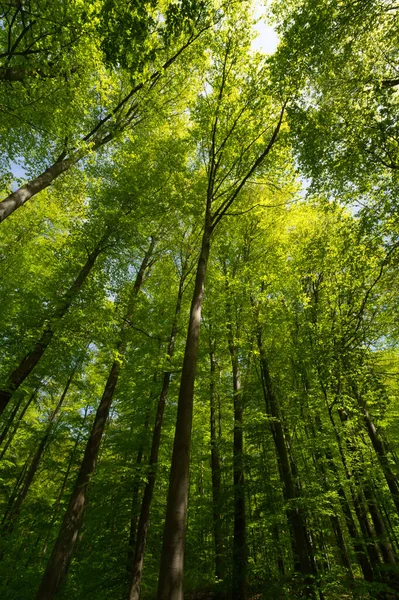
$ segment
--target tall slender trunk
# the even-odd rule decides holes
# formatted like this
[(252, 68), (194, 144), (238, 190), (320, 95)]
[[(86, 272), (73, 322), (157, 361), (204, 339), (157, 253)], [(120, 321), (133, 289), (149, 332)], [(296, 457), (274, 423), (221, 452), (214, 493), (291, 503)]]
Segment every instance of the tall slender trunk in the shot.
[(157, 598), (161, 600), (183, 600), (184, 556), (188, 498), (190, 450), (194, 388), (201, 314), (212, 230), (210, 208), (208, 203), (205, 220), (205, 225), (196, 275), (195, 284), (191, 306), (178, 401), (178, 409), (169, 484), (163, 540)]
[(22, 410), (15, 423), (6, 443), (5, 443), (4, 447), (1, 452), (0, 457), (1, 461), (13, 440), (15, 435), (24, 416), (30, 406), (35, 398), (36, 398), (39, 387), (36, 387), (29, 397), (28, 400)]
[(210, 426), (211, 448), (211, 468), (212, 474), (213, 524), (215, 551), (215, 576), (217, 580), (223, 580), (225, 575), (224, 560), (224, 548), (222, 530), (221, 507), (221, 472), (219, 450), (219, 439), (217, 433), (217, 410), (215, 386), (216, 369), (215, 348), (215, 341), (210, 337), (209, 344), (210, 370)]
[[(131, 577), (128, 595), (128, 600), (139, 600), (143, 565), (146, 542), (150, 519), (150, 511), (156, 478), (156, 469), (160, 444), (164, 410), (169, 388), (171, 374), (170, 370), (163, 373), (163, 380), (162, 387), (158, 402), (152, 441), (147, 482), (145, 486), (141, 507), (137, 530), (135, 553), (131, 566)], [(180, 279), (174, 317), (168, 344), (167, 353), (169, 360), (173, 357), (178, 326), (178, 320), (180, 313), (183, 294), (184, 284), (186, 277), (185, 267), (183, 267)]]
[(383, 517), (373, 490), (369, 482), (367, 481), (363, 487), (363, 491), (372, 520), (374, 525), (374, 529), (378, 540), (383, 558), (385, 564), (396, 564), (397, 561), (395, 555), (394, 550), (390, 541), (384, 518)]
[(4, 388), (0, 390), (0, 414), (4, 411), (14, 392), (18, 389), (34, 368), (39, 362), (50, 343), (55, 333), (57, 325), (67, 312), (93, 268), (97, 258), (102, 250), (105, 238), (103, 237), (92, 252), (88, 256), (87, 260), (75, 280), (59, 301), (51, 317), (48, 321), (40, 337), (35, 343), (33, 347), (25, 356), (9, 376), (6, 384)]
[[(378, 573), (381, 560), (378, 547), (376, 543), (374, 534), (363, 502), (362, 491), (359, 485), (362, 475), (357, 468), (356, 477), (354, 477), (354, 473), (349, 466), (345, 454), (338, 431), (337, 431), (334, 420), (330, 411), (330, 419), (334, 428), (336, 438), (341, 459), (345, 472), (346, 477), (349, 482), (355, 513), (360, 526), (367, 552), (370, 565), (373, 571), (373, 580)], [(350, 454), (356, 454), (356, 446), (352, 440), (346, 437), (346, 445)], [(338, 412), (340, 420), (342, 424), (347, 420), (347, 414), (343, 409), (339, 409)], [(356, 463), (356, 456), (354, 462)]]
[[(359, 539), (357, 527), (343, 487), (341, 483), (340, 477), (330, 448), (326, 447), (325, 454), (328, 467), (335, 479), (335, 486), (341, 506), (348, 532), (352, 540), (353, 547), (359, 564), (365, 580), (369, 582), (373, 581), (373, 573), (372, 568), (364, 549), (363, 545)], [(322, 432), (322, 425), (320, 417), (316, 416), (317, 431)], [(344, 567), (349, 559), (343, 557), (346, 552), (346, 546), (343, 539), (340, 544), (344, 543), (345, 553), (342, 554)], [(335, 536), (341, 538), (342, 534), (337, 532)], [(332, 420), (332, 424), (335, 431), (335, 424)], [(338, 519), (335, 515), (332, 519)]]
[(23, 401), (25, 395), (21, 394), (16, 403), (9, 416), (8, 417), (7, 422), (6, 422), (0, 435), (0, 446), (1, 446), (7, 436), (13, 422)]
[[(350, 559), (344, 536), (342, 530), (340, 520), (338, 516), (335, 514), (330, 516), (330, 520), (332, 528), (336, 541), (342, 565), (348, 570), (349, 574), (353, 577), (353, 574)], [(330, 487), (328, 483), (328, 476), (327, 469), (323, 462), (323, 453), (328, 465), (332, 458), (331, 454), (328, 448), (323, 451), (321, 450), (316, 450), (315, 455), (315, 462), (317, 470), (319, 471), (322, 477), (323, 487), (326, 493), (330, 492)], [(322, 423), (320, 417), (316, 415), (315, 420), (318, 432), (322, 432)], [(311, 433), (314, 440), (316, 440), (316, 431), (311, 422)]]
[(227, 326), (228, 336), (228, 344), (231, 361), (233, 380), (234, 418), (233, 469), (234, 493), (234, 520), (233, 553), (232, 594), (233, 600), (245, 600), (247, 591), (246, 573), (247, 569), (246, 513), (245, 508), (245, 483), (243, 463), (243, 401), (241, 383), (241, 374), (239, 364), (238, 350), (233, 331), (232, 312), (228, 301), (226, 313), (228, 320)]
[(121, 363), (127, 347), (127, 334), (133, 317), (133, 313), (136, 297), (140, 289), (147, 266), (156, 241), (152, 238), (150, 246), (143, 260), (130, 296), (126, 313), (116, 348), (118, 358), (112, 364), (101, 400), (97, 410), (92, 429), (86, 447), (85, 452), (75, 486), (62, 522), (61, 528), (36, 596), (36, 600), (52, 600), (63, 582), (69, 566), (82, 522), (85, 508), (87, 491), (90, 480), (95, 468), (102, 438), (114, 394), (118, 381), (121, 368)]
[[(128, 574), (130, 575), (131, 567), (134, 557), (136, 542), (136, 535), (139, 517), (139, 500), (141, 485), (141, 474), (140, 467), (143, 459), (144, 449), (144, 442), (141, 440), (136, 458), (136, 466), (134, 474), (132, 490), (131, 510), (131, 514), (127, 556), (127, 563), (126, 565)], [(144, 425), (144, 436), (146, 436), (148, 430), (151, 410), (151, 402), (153, 398), (153, 390), (151, 390), (148, 400), (148, 407)], [(157, 373), (155, 373), (153, 379), (154, 384), (156, 383)]]
[(391, 467), (385, 445), (374, 423), (371, 418), (367, 409), (364, 405), (362, 408), (364, 416), (364, 419), (368, 434), (384, 475), (398, 514), (399, 514), (399, 485), (398, 480)]
[(22, 486), (7, 516), (7, 521), (4, 530), (5, 533), (10, 534), (14, 527), (14, 523), (18, 516), (22, 505), (26, 497), (38, 469), (40, 461), (47, 444), (59, 411), (60, 411), (78, 366), (76, 365), (68, 379), (61, 396), (51, 415), (45, 432), (35, 453), (24, 478)]
[(88, 412), (88, 407), (86, 407), (81, 426), (77, 435), (71, 452), (69, 458), (67, 467), (64, 474), (61, 486), (57, 495), (57, 497), (52, 507), (52, 516), (50, 522), (48, 526), (41, 553), (43, 557), (47, 552), (49, 538), (55, 521), (57, 516), (59, 507), (68, 481), (70, 472), (74, 461), (76, 452), (79, 445), (80, 440), (82, 436), (82, 431), (85, 424)]
[[(262, 385), (266, 403), (266, 410), (273, 419), (271, 427), (276, 449), (283, 486), (283, 494), (285, 501), (291, 504), (298, 496), (291, 470), (288, 452), (278, 404), (273, 388), (263, 343), (261, 330), (258, 325), (257, 338), (260, 356)], [(311, 580), (315, 574), (315, 566), (308, 549), (308, 535), (303, 513), (300, 508), (288, 507), (286, 513), (291, 532), (292, 547), (294, 558), (294, 567), (303, 574), (307, 588), (305, 592), (309, 597), (313, 597), (314, 593)]]

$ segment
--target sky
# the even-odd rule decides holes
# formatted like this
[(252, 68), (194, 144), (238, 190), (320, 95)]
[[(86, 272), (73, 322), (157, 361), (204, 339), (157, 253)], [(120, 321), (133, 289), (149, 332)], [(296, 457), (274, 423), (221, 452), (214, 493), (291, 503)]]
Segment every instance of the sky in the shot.
[(270, 25), (266, 24), (264, 15), (265, 13), (265, 7), (263, 3), (258, 0), (255, 4), (254, 16), (259, 20), (255, 28), (258, 33), (258, 37), (253, 41), (252, 46), (253, 50), (260, 51), (271, 55), (276, 50), (279, 40), (277, 35), (274, 30)]

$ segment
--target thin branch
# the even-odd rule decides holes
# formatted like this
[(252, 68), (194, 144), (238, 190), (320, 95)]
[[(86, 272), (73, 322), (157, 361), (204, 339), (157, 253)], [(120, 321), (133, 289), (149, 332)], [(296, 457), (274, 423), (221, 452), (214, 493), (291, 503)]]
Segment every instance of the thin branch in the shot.
[(224, 208), (213, 215), (212, 220), (212, 232), (236, 198), (241, 190), (245, 185), (248, 180), (267, 156), (272, 148), (276, 140), (280, 130), (285, 110), (288, 100), (286, 100), (283, 105), (278, 122), (268, 143), (265, 149), (255, 161), (247, 173), (242, 179), (240, 183), (234, 191)]

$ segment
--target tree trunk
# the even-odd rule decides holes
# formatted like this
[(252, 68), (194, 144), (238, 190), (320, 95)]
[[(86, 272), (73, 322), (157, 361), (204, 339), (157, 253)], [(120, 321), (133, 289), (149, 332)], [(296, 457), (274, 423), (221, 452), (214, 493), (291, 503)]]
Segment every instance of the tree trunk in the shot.
[(7, 436), (8, 433), (12, 424), (21, 405), (24, 398), (24, 394), (21, 394), (16, 403), (12, 411), (7, 420), (6, 424), (5, 424), (0, 436), (0, 446), (1, 446)]
[[(266, 410), (273, 420), (271, 424), (272, 433), (275, 444), (283, 486), (283, 492), (284, 500), (291, 504), (297, 497), (297, 492), (291, 470), (279, 407), (274, 392), (262, 339), (260, 328), (258, 326), (257, 339), (260, 356), (262, 385), (266, 403)], [(295, 569), (300, 571), (304, 577), (306, 585), (305, 593), (310, 597), (314, 597), (314, 591), (311, 579), (315, 576), (315, 566), (308, 550), (308, 535), (303, 513), (301, 509), (290, 506), (287, 510), (287, 519), (290, 526)]]
[(216, 424), (217, 411), (215, 385), (216, 368), (215, 351), (215, 342), (210, 338), (209, 342), (210, 370), (210, 426), (211, 448), (212, 493), (213, 505), (213, 524), (215, 551), (215, 574), (216, 580), (223, 580), (225, 575), (224, 562), (224, 548), (222, 531), (221, 508), (221, 473), (218, 438)]
[(13, 394), (20, 386), (39, 362), (50, 343), (55, 333), (57, 325), (69, 309), (73, 301), (76, 297), (94, 266), (96, 260), (103, 248), (104, 240), (104, 236), (95, 249), (89, 255), (86, 262), (73, 283), (60, 300), (52, 315), (48, 321), (40, 337), (35, 343), (31, 351), (24, 357), (20, 363), (9, 376), (6, 386), (0, 390), (0, 415), (4, 410)]
[(61, 527), (60, 531), (36, 596), (36, 600), (52, 600), (65, 579), (83, 519), (88, 485), (95, 468), (100, 447), (102, 437), (121, 369), (121, 362), (126, 350), (127, 342), (127, 335), (133, 316), (133, 311), (136, 297), (140, 289), (147, 266), (154, 247), (155, 242), (153, 238), (150, 247), (144, 258), (136, 278), (134, 286), (130, 296), (127, 310), (120, 334), (120, 339), (116, 347), (117, 359), (113, 362), (103, 394), (94, 421), (80, 469)]
[(40, 175), (7, 196), (4, 200), (0, 202), (0, 223), (3, 221), (32, 197), (49, 186), (54, 180), (67, 170), (81, 158), (81, 155), (76, 154), (69, 158), (56, 161)]
[(211, 223), (210, 206), (207, 206), (205, 224), (197, 270), (190, 314), (179, 393), (177, 418), (170, 475), (161, 559), (157, 598), (159, 600), (183, 600), (184, 555), (188, 497), (190, 450), (194, 387), (198, 348), (201, 313), (212, 228)]
[[(361, 489), (358, 485), (362, 478), (362, 473), (357, 468), (356, 477), (348, 465), (338, 432), (336, 429), (334, 421), (330, 412), (330, 418), (334, 428), (338, 446), (343, 466), (345, 471), (346, 477), (350, 484), (350, 488), (354, 507), (357, 519), (359, 523), (363, 538), (367, 551), (369, 562), (373, 571), (373, 580), (376, 573), (378, 575), (381, 558), (378, 547), (376, 543), (374, 534), (364, 504)], [(350, 454), (355, 454), (355, 465), (356, 463), (356, 446), (353, 440), (346, 437), (346, 445)], [(342, 408), (337, 411), (342, 425), (348, 418), (346, 413)]]
[[(141, 475), (140, 466), (142, 462), (144, 450), (144, 446), (143, 441), (141, 441), (136, 458), (136, 466), (133, 480), (131, 508), (131, 515), (129, 535), (127, 555), (127, 571), (130, 576), (131, 567), (134, 557), (136, 542), (136, 534), (139, 516), (139, 499), (141, 483)], [(151, 408), (151, 402), (153, 398), (152, 389), (148, 401), (148, 408), (144, 425), (144, 437), (148, 430)], [(157, 373), (155, 373), (153, 379), (154, 384), (156, 383)]]
[(62, 406), (76, 371), (78, 365), (76, 365), (66, 384), (63, 392), (51, 416), (47, 427), (34, 456), (27, 471), (21, 488), (7, 516), (7, 521), (4, 530), (5, 533), (10, 534), (14, 527), (14, 523), (18, 516), (22, 505), (26, 497), (38, 469), (42, 455), (45, 449), (58, 414)]
[(37, 394), (39, 388), (37, 387), (32, 393), (20, 414), (7, 441), (2, 450), (0, 456), (1, 461), (9, 447), (11, 443), (26, 412), (35, 398), (36, 398)]
[(362, 406), (364, 418), (368, 434), (375, 452), (376, 452), (379, 462), (387, 483), (398, 514), (399, 514), (399, 486), (397, 478), (394, 473), (389, 462), (389, 459), (383, 442), (365, 406)]
[[(232, 319), (232, 312), (228, 301), (226, 313), (228, 320), (227, 326), (228, 334), (228, 344), (231, 360), (233, 380), (234, 422), (233, 465), (234, 497), (234, 520), (233, 553), (232, 594), (233, 600), (245, 600), (246, 594), (247, 549), (246, 534), (245, 491), (245, 484), (243, 462), (243, 402), (241, 384), (241, 374), (239, 364), (238, 348), (234, 338)], [(227, 287), (227, 295), (229, 291)]]
[(86, 407), (82, 422), (81, 427), (75, 440), (73, 448), (70, 454), (68, 463), (66, 471), (65, 471), (61, 486), (56, 499), (52, 507), (52, 515), (51, 520), (48, 526), (47, 533), (44, 541), (43, 546), (41, 553), (43, 557), (47, 552), (48, 543), (51, 531), (57, 516), (59, 506), (61, 502), (68, 480), (69, 476), (74, 460), (77, 449), (82, 435), (82, 431), (85, 424), (88, 412), (88, 407)]
[(363, 487), (363, 491), (372, 520), (383, 558), (385, 564), (396, 564), (396, 558), (387, 530), (384, 519), (379, 508), (377, 500), (369, 482)]
[[(369, 582), (373, 581), (373, 573), (371, 565), (366, 555), (362, 544), (359, 540), (358, 532), (354, 518), (346, 496), (345, 491), (340, 481), (340, 477), (333, 459), (333, 456), (331, 451), (328, 447), (325, 454), (329, 468), (335, 478), (335, 483), (342, 510), (345, 520), (348, 532), (352, 540), (354, 550), (365, 580)], [(318, 429), (321, 430), (321, 421), (318, 419)], [(347, 560), (345, 557), (344, 567)], [(341, 531), (340, 538), (342, 535)]]
[[(148, 479), (146, 484), (144, 490), (137, 530), (136, 543), (134, 556), (131, 562), (131, 574), (130, 585), (128, 595), (128, 600), (139, 600), (143, 565), (146, 542), (150, 521), (150, 511), (156, 478), (156, 468), (159, 450), (165, 405), (169, 388), (171, 372), (166, 370), (163, 375), (163, 380), (162, 387), (158, 402), (152, 441), (149, 465)], [(179, 284), (178, 294), (167, 352), (170, 361), (173, 357), (178, 326), (178, 320), (180, 313), (183, 294), (184, 284), (186, 277), (185, 265), (183, 266)]]
[[(199, 31), (190, 34), (189, 38), (177, 49), (171, 57), (166, 60), (160, 69), (152, 73), (148, 78), (135, 85), (123, 99), (105, 116), (100, 118), (91, 130), (80, 140), (86, 143), (91, 142), (90, 151), (95, 151), (114, 139), (118, 132), (128, 127), (131, 123), (137, 103), (133, 103), (126, 111), (128, 104), (139, 90), (143, 89), (146, 83), (155, 84), (163, 73), (178, 59), (180, 55), (196, 41), (201, 34), (210, 27), (206, 26)], [(84, 148), (69, 150), (69, 156), (64, 154), (41, 174), (11, 194), (0, 203), (0, 223), (32, 197), (46, 188), (58, 177), (72, 166), (80, 161), (88, 152)], [(123, 110), (125, 110), (124, 121), (119, 118), (119, 125), (115, 123)], [(109, 125), (114, 118), (114, 124), (108, 131), (103, 129), (105, 124)], [(276, 134), (272, 139), (275, 140)]]

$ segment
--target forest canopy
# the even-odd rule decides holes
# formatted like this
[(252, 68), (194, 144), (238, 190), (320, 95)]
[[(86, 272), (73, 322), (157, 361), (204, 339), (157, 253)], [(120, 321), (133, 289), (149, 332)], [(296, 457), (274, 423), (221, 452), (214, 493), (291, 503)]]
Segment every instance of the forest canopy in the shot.
[[(399, 262), (399, 7), (391, 0), (275, 0), (265, 3), (243, 0), (0, 0), (0, 597), (9, 600), (289, 600), (393, 600), (399, 597), (399, 310), (397, 289)], [(278, 34), (279, 45), (271, 55), (255, 48), (259, 21)]]

